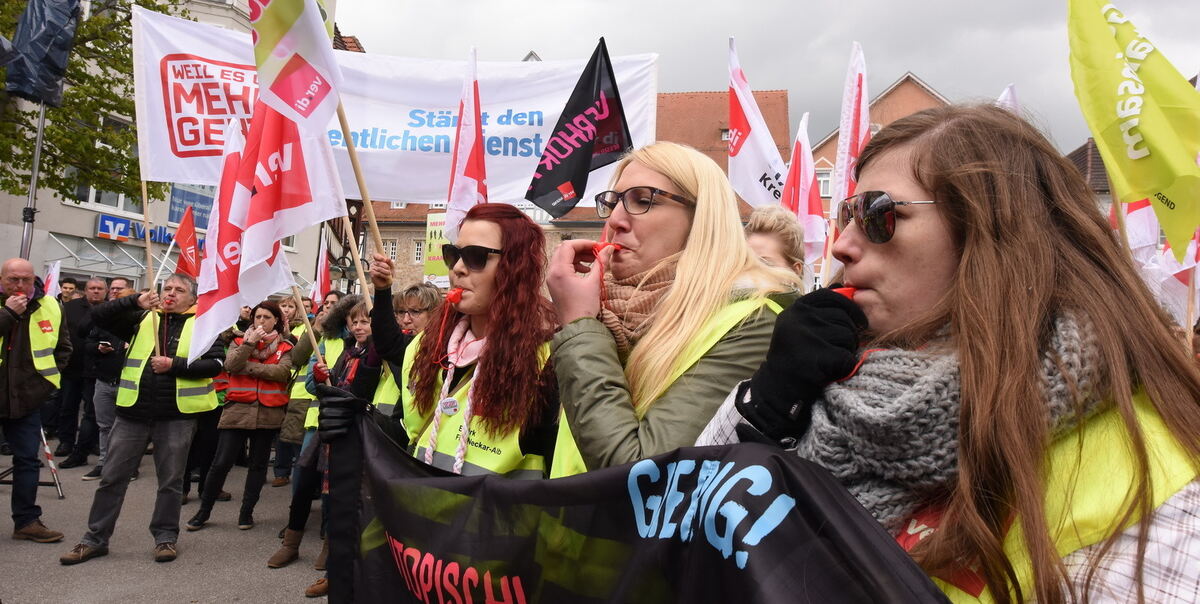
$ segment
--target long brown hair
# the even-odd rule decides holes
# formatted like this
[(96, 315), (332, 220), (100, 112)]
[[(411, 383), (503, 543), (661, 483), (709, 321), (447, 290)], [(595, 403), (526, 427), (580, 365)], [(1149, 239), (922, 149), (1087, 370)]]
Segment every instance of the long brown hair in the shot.
[[(495, 296), (489, 307), (489, 329), (486, 345), (476, 365), (472, 412), (492, 435), (518, 428), (523, 432), (535, 426), (544, 415), (545, 408), (557, 385), (550, 362), (541, 367), (538, 357), (538, 348), (549, 340), (555, 326), (554, 312), (549, 301), (541, 293), (546, 267), (545, 236), (540, 227), (512, 205), (502, 203), (476, 204), (462, 221), (479, 220), (498, 224), (502, 234), (501, 252), (495, 278)], [(434, 323), (443, 321), (442, 317), (432, 319), (421, 340), (412, 371), (415, 404), (422, 413), (429, 413), (435, 405), (435, 386), (454, 326), (464, 315), (451, 307), (444, 319), (445, 329), (438, 330)], [(435, 313), (440, 315), (448, 310), (440, 306)]]
[[(978, 565), (996, 602), (1035, 598), (1047, 604), (1089, 595), (1072, 593), (1065, 568), (1051, 539), (1044, 511), (1043, 459), (1053, 435), (1040, 380), (1041, 360), (1057, 314), (1069, 310), (1094, 332), (1100, 358), (1098, 394), (1113, 402), (1130, 434), (1138, 467), (1127, 503), (1101, 550), (1110, 550), (1121, 527), (1140, 516), (1137, 574), (1139, 593), (1151, 502), (1145, 437), (1134, 416), (1132, 390), (1142, 386), (1172, 433), (1196, 461), (1200, 455), (1200, 373), (1170, 328), (1170, 322), (1138, 275), (1129, 253), (1118, 243), (1081, 175), (1036, 128), (1007, 110), (983, 105), (930, 109), (894, 122), (875, 136), (859, 159), (858, 172), (884, 153), (901, 148), (911, 153), (913, 178), (937, 200), (960, 251), (956, 280), (940, 303), (925, 318), (880, 339), (911, 344), (930, 340), (941, 326), (949, 324), (960, 365), (962, 406), (959, 421), (958, 475), (945, 499), (946, 510), (940, 529), (912, 552), (929, 574), (941, 575), (964, 563)], [(1033, 593), (1023, 593), (1002, 545), (1012, 517), (1019, 519), (1034, 574)], [(1097, 559), (1093, 559), (1086, 581), (1090, 586)]]

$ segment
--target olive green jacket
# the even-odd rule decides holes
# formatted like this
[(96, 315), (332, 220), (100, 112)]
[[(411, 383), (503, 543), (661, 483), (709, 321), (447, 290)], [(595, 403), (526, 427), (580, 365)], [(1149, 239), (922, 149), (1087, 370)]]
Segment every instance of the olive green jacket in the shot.
[(596, 318), (583, 318), (564, 326), (552, 339), (552, 359), (558, 380), (561, 403), (581, 454), (590, 470), (632, 462), (693, 444), (728, 393), (741, 381), (751, 377), (765, 358), (770, 342), (776, 315), (765, 306), (729, 332), (657, 399), (639, 421), (632, 404), (629, 389), (614, 339), (608, 329)]

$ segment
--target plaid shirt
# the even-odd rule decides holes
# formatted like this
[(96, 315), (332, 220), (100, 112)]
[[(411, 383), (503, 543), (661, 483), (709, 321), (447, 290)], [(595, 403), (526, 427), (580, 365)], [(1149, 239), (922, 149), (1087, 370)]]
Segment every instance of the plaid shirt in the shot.
[[(1151, 518), (1145, 555), (1142, 585), (1146, 602), (1200, 602), (1200, 480), (1194, 480), (1157, 508)], [(1099, 560), (1089, 595), (1092, 602), (1137, 602), (1136, 559), (1139, 526), (1135, 524), (1117, 536), (1113, 547)], [(1104, 545), (1100, 543), (1069, 554), (1064, 560), (1075, 593), (1082, 595), (1090, 561)]]

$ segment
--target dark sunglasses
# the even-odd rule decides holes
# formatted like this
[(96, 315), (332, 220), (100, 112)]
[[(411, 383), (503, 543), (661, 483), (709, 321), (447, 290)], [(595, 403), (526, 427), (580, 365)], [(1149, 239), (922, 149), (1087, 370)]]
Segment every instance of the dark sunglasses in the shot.
[(595, 196), (597, 214), (601, 218), (609, 217), (615, 209), (618, 203), (622, 203), (627, 213), (634, 215), (645, 214), (656, 202), (657, 198), (663, 198), (675, 201), (689, 207), (695, 207), (695, 202), (682, 196), (671, 193), (653, 187), (640, 186), (630, 188), (622, 192), (610, 190), (601, 192)]
[(838, 214), (837, 224), (839, 232), (844, 231), (852, 219), (870, 242), (882, 244), (887, 242), (894, 236), (896, 216), (895, 206), (933, 204), (938, 201), (895, 201), (884, 191), (867, 191), (847, 198), (842, 201)]
[(443, 244), (442, 249), (443, 259), (448, 269), (452, 271), (457, 262), (461, 259), (468, 270), (479, 271), (485, 269), (490, 254), (501, 254), (502, 250), (483, 246), (473, 245), (461, 247), (451, 244)]

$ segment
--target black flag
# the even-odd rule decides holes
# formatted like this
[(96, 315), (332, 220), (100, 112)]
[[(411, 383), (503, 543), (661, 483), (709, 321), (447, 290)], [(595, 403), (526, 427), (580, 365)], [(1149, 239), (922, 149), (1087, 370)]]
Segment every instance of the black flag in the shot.
[(586, 188), (589, 172), (614, 162), (632, 148), (632, 142), (604, 39), (601, 38), (567, 103), (552, 134), (548, 139), (525, 198), (556, 218), (561, 217), (577, 205)]
[(19, 22), (13, 42), (16, 53), (7, 69), (6, 91), (16, 96), (35, 102), (40, 102), (56, 107), (61, 104), (62, 83), (79, 19), (79, 0), (30, 0)]

